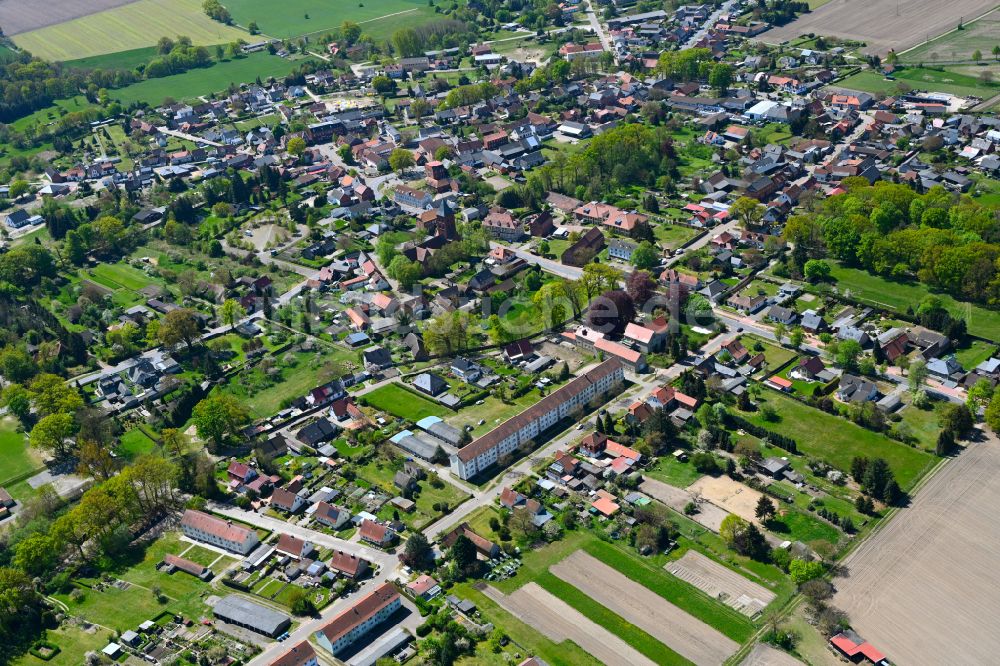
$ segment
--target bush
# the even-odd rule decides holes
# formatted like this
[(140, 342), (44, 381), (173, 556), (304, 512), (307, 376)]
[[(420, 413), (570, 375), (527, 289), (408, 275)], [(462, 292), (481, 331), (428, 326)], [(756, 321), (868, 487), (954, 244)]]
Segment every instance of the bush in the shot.
[(48, 661), (55, 657), (61, 651), (60, 647), (50, 642), (41, 640), (35, 642), (29, 652), (35, 657), (44, 661)]
[(421, 638), (425, 637), (431, 632), (432, 628), (428, 621), (416, 627), (416, 635)]

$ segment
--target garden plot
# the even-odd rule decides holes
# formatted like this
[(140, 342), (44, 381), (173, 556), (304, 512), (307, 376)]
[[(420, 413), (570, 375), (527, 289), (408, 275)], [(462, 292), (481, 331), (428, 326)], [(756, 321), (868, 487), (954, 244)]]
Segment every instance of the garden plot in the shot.
[(645, 631), (686, 658), (697, 664), (715, 665), (720, 664), (739, 647), (736, 642), (670, 603), (659, 595), (597, 559), (581, 551), (577, 551), (550, 568), (551, 573), (578, 589), (612, 612)]
[(484, 587), (483, 593), (496, 602), (507, 611), (554, 642), (559, 643), (568, 640), (577, 644), (584, 650), (608, 666), (656, 666), (653, 662), (622, 640), (588, 618), (532, 581), (509, 595), (505, 595), (491, 586)]
[[(677, 511), (683, 513), (685, 506), (690, 502), (696, 502), (695, 497), (687, 490), (675, 487), (661, 481), (646, 477), (639, 489)], [(708, 502), (700, 502), (698, 506), (698, 512), (689, 517), (709, 529), (717, 533), (723, 520), (727, 515), (726, 511)]]
[(776, 597), (775, 593), (747, 579), (738, 573), (712, 560), (699, 552), (689, 550), (679, 560), (665, 564), (665, 569), (677, 577), (685, 581), (747, 616), (753, 618), (765, 608)]
[(687, 488), (688, 492), (701, 498), (728, 512), (752, 522), (758, 522), (755, 515), (756, 507), (762, 494), (726, 476), (712, 477), (706, 475)]

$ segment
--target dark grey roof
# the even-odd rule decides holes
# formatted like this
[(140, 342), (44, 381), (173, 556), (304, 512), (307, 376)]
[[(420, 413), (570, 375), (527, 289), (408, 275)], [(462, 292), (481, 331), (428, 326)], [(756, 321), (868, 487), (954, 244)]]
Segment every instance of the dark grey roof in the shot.
[(269, 636), (274, 636), (289, 626), (291, 621), (288, 616), (239, 596), (230, 594), (224, 597), (217, 602), (213, 609), (213, 613), (217, 618), (247, 627)]

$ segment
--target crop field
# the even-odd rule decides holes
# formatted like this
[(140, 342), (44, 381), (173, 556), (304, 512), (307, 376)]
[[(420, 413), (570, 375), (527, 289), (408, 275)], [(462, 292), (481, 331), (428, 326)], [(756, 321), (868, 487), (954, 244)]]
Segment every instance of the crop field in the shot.
[(287, 0), (282, 3), (281, 11), (275, 11), (275, 4), (269, 0), (228, 0), (225, 4), (238, 24), (246, 27), (251, 21), (256, 21), (263, 34), (273, 37), (286, 38), (338, 28), (345, 21), (359, 23), (364, 32), (369, 32), (369, 27), (385, 16), (427, 7), (427, 3), (422, 0), (379, 0), (362, 4), (354, 0), (331, 0), (321, 3), (310, 0)]
[(507, 611), (554, 642), (572, 641), (599, 660), (609, 666), (655, 666), (656, 662), (644, 656), (623, 640), (589, 619), (579, 611), (535, 583), (529, 583), (511, 594), (505, 595), (491, 587), (486, 587), (485, 594)]
[(138, 0), (134, 2), (77, 18), (16, 35), (13, 39), (18, 46), (46, 59), (58, 61), (70, 60), (151, 46), (162, 36), (175, 37), (180, 35), (189, 36), (194, 44), (211, 44), (226, 43), (249, 37), (246, 32), (214, 21), (204, 14), (200, 0)]
[[(842, 561), (847, 575), (834, 581), (838, 592), (832, 603), (847, 612), (855, 629), (894, 663), (924, 665), (949, 663), (962, 664), (993, 664), (1000, 649), (1000, 633), (995, 631), (995, 619), (1000, 612), (1000, 595), (996, 594), (1000, 565), (1000, 525), (995, 518), (995, 507), (1000, 500), (1000, 486), (994, 482), (1000, 471), (1000, 441), (994, 435), (972, 444), (955, 459), (948, 462), (917, 493), (912, 503)], [(940, 618), (947, 618), (948, 640), (940, 641)]]
[(39, 2), (35, 0), (4, 0), (0, 5), (0, 23), (6, 36), (10, 37), (36, 29), (58, 24), (94, 13), (128, 4), (135, 0), (50, 0), (46, 2)]
[[(831, 262), (832, 270), (831, 275), (842, 295), (849, 290), (851, 298), (866, 303), (874, 304), (887, 309), (904, 312), (908, 306), (916, 306), (923, 298), (932, 293), (926, 285), (918, 282), (903, 282), (891, 281), (863, 270), (844, 266)], [(959, 301), (946, 294), (934, 294), (940, 298), (944, 307), (954, 315), (964, 318), (971, 334), (994, 341), (1000, 340), (1000, 313), (974, 304)]]
[(1000, 12), (994, 11), (973, 22), (966, 23), (961, 30), (954, 30), (911, 49), (900, 55), (901, 62), (914, 63), (973, 62), (973, 52), (980, 50), (985, 60), (991, 59), (992, 48), (1000, 42)]
[(975, 76), (946, 70), (913, 67), (898, 70), (893, 74), (894, 80), (890, 80), (878, 73), (868, 70), (857, 73), (840, 81), (837, 86), (878, 94), (893, 94), (897, 92), (901, 83), (913, 90), (926, 90), (932, 92), (943, 92), (965, 97), (987, 98), (1000, 90), (1000, 84), (993, 82), (986, 84)]
[(900, 4), (893, 0), (832, 0), (818, 9), (803, 15), (788, 24), (768, 31), (761, 36), (767, 43), (779, 43), (810, 33), (866, 42), (865, 52), (884, 55), (891, 49), (899, 51), (915, 46), (928, 38), (954, 28), (960, 15), (970, 19), (984, 14), (995, 6), (994, 0), (956, 0), (946, 3), (935, 0), (911, 0)]
[(743, 413), (745, 418), (768, 429), (796, 439), (801, 455), (816, 457), (844, 471), (849, 471), (852, 459), (856, 456), (882, 457), (889, 463), (901, 487), (906, 490), (935, 463), (934, 457), (925, 452), (894, 441), (883, 435), (863, 428), (841, 417), (826, 413), (799, 402), (776, 391), (765, 390), (758, 401), (773, 406), (781, 418), (776, 422), (764, 421), (759, 412)]
[(241, 58), (219, 62), (208, 68), (191, 70), (180, 74), (142, 81), (120, 89), (109, 91), (111, 97), (123, 103), (142, 102), (158, 105), (166, 98), (185, 100), (226, 90), (230, 85), (253, 81), (259, 76), (262, 81), (270, 77), (283, 78), (305, 61), (274, 56), (264, 52), (257, 52)]
[(738, 648), (736, 642), (691, 616), (653, 592), (597, 559), (580, 550), (550, 568), (553, 574), (582, 592), (612, 612), (645, 631), (687, 659), (697, 664), (720, 664)]

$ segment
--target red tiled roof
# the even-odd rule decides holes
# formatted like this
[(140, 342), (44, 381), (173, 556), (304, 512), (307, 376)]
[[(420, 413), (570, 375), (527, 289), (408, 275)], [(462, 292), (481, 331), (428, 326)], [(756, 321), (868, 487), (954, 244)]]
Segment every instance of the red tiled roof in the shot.
[(362, 523), (359, 532), (360, 538), (376, 543), (381, 544), (388, 540), (388, 536), (390, 532), (389, 528), (369, 519), (362, 520)]
[(280, 534), (276, 547), (277, 551), (290, 555), (296, 558), (302, 557), (306, 542), (304, 540), (293, 535), (285, 534)]
[(399, 593), (390, 582), (386, 582), (336, 616), (320, 630), (332, 644), (359, 625), (365, 622), (399, 597)]
[(885, 659), (885, 655), (878, 650), (868, 642), (856, 643), (849, 637), (841, 633), (831, 638), (829, 641), (850, 657), (854, 657), (859, 653), (871, 661), (877, 663)]
[(165, 563), (195, 576), (201, 576), (206, 569), (206, 567), (176, 555), (168, 554), (163, 557)]
[(360, 571), (368, 566), (368, 561), (355, 555), (346, 553), (342, 551), (336, 551), (332, 556), (329, 562), (330, 568), (352, 577), (357, 576)]
[(406, 586), (412, 593), (418, 596), (421, 596), (433, 588), (438, 585), (437, 581), (429, 575), (423, 574)]
[(317, 656), (314, 649), (308, 641), (303, 641), (295, 646), (271, 662), (270, 666), (302, 666)]
[(247, 529), (226, 521), (196, 510), (189, 509), (185, 511), (182, 521), (182, 526), (186, 525), (213, 535), (223, 540), (242, 543), (251, 532)]

